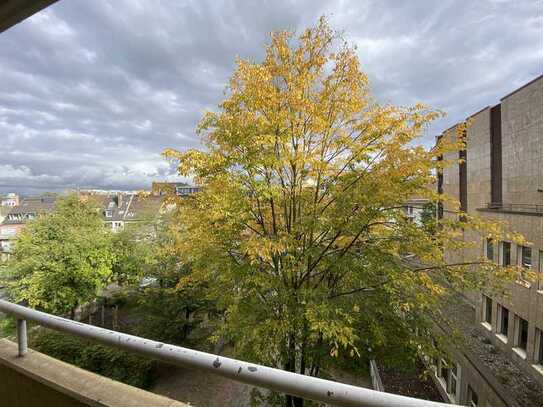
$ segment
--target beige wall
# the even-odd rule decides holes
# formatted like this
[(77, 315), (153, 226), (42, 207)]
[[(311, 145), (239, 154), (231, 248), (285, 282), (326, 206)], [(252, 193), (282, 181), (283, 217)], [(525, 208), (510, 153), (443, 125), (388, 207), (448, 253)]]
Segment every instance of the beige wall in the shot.
[(502, 152), (503, 174), (503, 203), (512, 203), (543, 204), (543, 193), (536, 191), (543, 186), (543, 77), (536, 81), (510, 95), (502, 100)]
[[(502, 137), (502, 183), (504, 204), (518, 204), (543, 205), (543, 193), (537, 190), (543, 188), (543, 77), (540, 78), (504, 98), (501, 103)], [(536, 281), (531, 284), (511, 283), (508, 287), (507, 295), (491, 295), (493, 309), (491, 330), (482, 327), (483, 305), (481, 293), (468, 294), (470, 301), (475, 305), (476, 323), (487, 338), (498, 348), (508, 356), (513, 363), (543, 386), (543, 373), (533, 367), (536, 350), (536, 329), (543, 331), (543, 284)], [(539, 265), (539, 251), (543, 249), (543, 214), (513, 213), (509, 211), (494, 211), (482, 210), (491, 199), (490, 132), (490, 108), (486, 108), (471, 117), (471, 125), (467, 131), (467, 171), (468, 213), (486, 218), (505, 222), (510, 231), (520, 232), (532, 245), (532, 271), (543, 270), (543, 265)], [(525, 359), (513, 350), (515, 339), (515, 314), (528, 321), (528, 343)], [(466, 250), (453, 256), (449, 255), (447, 259), (468, 261), (484, 254), (483, 237), (465, 234), (463, 238), (478, 243), (474, 250)], [(444, 171), (444, 193), (458, 198), (459, 185), (458, 166), (455, 165)], [(497, 307), (498, 303), (509, 309), (509, 333), (507, 343), (503, 343), (497, 336), (498, 316)], [(512, 264), (518, 264), (518, 247), (512, 243)], [(472, 382), (477, 383), (477, 374), (469, 365), (465, 366), (466, 374), (473, 375)], [(497, 263), (500, 258), (499, 245), (497, 241), (494, 248), (494, 259)], [(452, 158), (451, 152), (445, 159)], [(455, 134), (453, 127), (451, 134)]]
[(0, 406), (20, 407), (32, 406), (47, 407), (70, 407), (91, 406), (114, 407), (186, 407), (187, 405), (98, 375), (84, 370), (32, 350), (24, 357), (17, 357), (17, 344), (5, 339), (0, 339)]
[(467, 182), (468, 204), (468, 213), (473, 214), (477, 214), (477, 208), (485, 207), (490, 200), (491, 196), (491, 174), (490, 147), (490, 108), (488, 107), (471, 117), (471, 123), (467, 130), (466, 151), (467, 149)]

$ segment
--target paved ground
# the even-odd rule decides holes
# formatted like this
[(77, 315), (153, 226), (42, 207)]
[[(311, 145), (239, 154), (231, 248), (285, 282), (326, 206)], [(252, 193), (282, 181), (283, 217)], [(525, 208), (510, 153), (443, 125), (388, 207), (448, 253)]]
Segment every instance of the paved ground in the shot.
[[(251, 392), (255, 387), (246, 385), (218, 376), (209, 374), (205, 372), (166, 365), (160, 365), (158, 369), (158, 377), (150, 391), (198, 407), (225, 407), (230, 406), (251, 407)], [(334, 369), (326, 372), (333, 380), (357, 386), (371, 388), (371, 378), (355, 376), (350, 373), (338, 369)], [(219, 352), (217, 351), (223, 347), (219, 345), (213, 352), (228, 356), (231, 349), (227, 348)]]
[(252, 387), (229, 380), (225, 378), (200, 371), (163, 365), (159, 367), (157, 382), (151, 389), (152, 392), (163, 395), (176, 400), (185, 402), (191, 405), (200, 407), (238, 406), (245, 407), (250, 407), (250, 394)]

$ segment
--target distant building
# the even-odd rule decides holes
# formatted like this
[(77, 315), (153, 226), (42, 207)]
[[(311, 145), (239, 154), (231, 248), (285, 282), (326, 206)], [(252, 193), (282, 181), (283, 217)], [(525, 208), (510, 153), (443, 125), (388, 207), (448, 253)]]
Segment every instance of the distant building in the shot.
[[(9, 211), (5, 214), (4, 218), (0, 224), (0, 260), (4, 261), (8, 259), (15, 239), (17, 235), (27, 222), (34, 219), (43, 214), (52, 212), (55, 206), (56, 197), (52, 195), (45, 195), (47, 196), (23, 198), (18, 205), (14, 206), (6, 205), (5, 208), (9, 207)], [(17, 197), (17, 202), (19, 203), (19, 198)]]
[(0, 206), (5, 207), (13, 207), (19, 205), (19, 197), (16, 193), (10, 193), (5, 196), (1, 197), (0, 198)]
[(152, 195), (157, 196), (175, 195), (180, 196), (188, 196), (198, 192), (202, 189), (199, 187), (191, 186), (185, 183), (181, 182), (153, 182), (152, 187)]
[(163, 204), (163, 200), (162, 196), (156, 196), (143, 193), (128, 193), (120, 192), (112, 193), (80, 192), (80, 196), (85, 197), (91, 197), (97, 201), (102, 209), (101, 213), (106, 227), (114, 232), (122, 231), (126, 226), (152, 222), (156, 220), (162, 210)]
[[(418, 196), (413, 196), (404, 203), (403, 209), (408, 219), (418, 225), (421, 225), (423, 221), (423, 214), (427, 206), (431, 202), (429, 198)], [(435, 185), (431, 185), (426, 188), (435, 189)], [(435, 213), (434, 216), (438, 216)]]

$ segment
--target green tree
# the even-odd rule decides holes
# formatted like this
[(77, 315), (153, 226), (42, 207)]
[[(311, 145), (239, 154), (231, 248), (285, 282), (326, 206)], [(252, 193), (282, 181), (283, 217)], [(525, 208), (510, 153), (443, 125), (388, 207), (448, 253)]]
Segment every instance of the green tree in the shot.
[(55, 212), (42, 216), (27, 224), (18, 236), (7, 273), (9, 294), (13, 301), (25, 301), (32, 307), (59, 314), (69, 314), (73, 318), (77, 306), (92, 300), (111, 278), (114, 258), (111, 235), (105, 228), (100, 215), (100, 207), (93, 200), (81, 201), (76, 194), (57, 199)]
[(112, 265), (112, 280), (120, 286), (126, 285), (135, 284), (144, 276), (149, 269), (150, 265), (154, 260), (152, 251), (153, 239), (146, 233), (146, 227), (136, 227), (126, 228), (112, 235), (112, 247), (114, 255), (114, 261)]
[[(416, 324), (437, 311), (439, 298), (449, 291), (488, 282), (492, 266), (487, 264), (473, 272), (467, 266), (447, 264), (442, 248), (462, 250), (468, 243), (456, 238), (467, 229), (500, 236), (501, 228), (467, 216), (446, 218), (433, 235), (427, 228), (408, 222), (401, 208), (411, 196), (427, 197), (435, 202), (442, 198), (425, 187), (433, 183), (439, 154), (463, 146), (442, 144), (430, 152), (414, 143), (428, 124), (442, 114), (419, 104), (411, 108), (377, 104), (371, 97), (367, 77), (360, 69), (356, 52), (322, 20), (296, 38), (289, 32), (274, 32), (262, 63), (239, 60), (225, 99), (217, 112), (206, 114), (199, 127), (205, 149), (185, 151), (167, 150), (164, 155), (177, 162), (180, 174), (193, 177), (204, 190), (190, 199), (179, 199), (178, 222), (180, 226), (177, 250), (192, 266), (192, 278), (209, 283), (211, 293), (226, 311), (222, 334), (233, 341), (237, 351), (252, 359), (304, 374), (318, 374), (320, 366), (341, 353), (352, 357), (386, 342), (387, 335), (397, 332), (396, 324), (411, 325), (405, 332), (417, 337)], [(286, 396), (285, 405), (303, 405), (303, 400)], [(415, 265), (413, 259), (432, 266)]]
[(158, 285), (145, 288), (138, 297), (139, 309), (143, 319), (137, 332), (143, 336), (166, 342), (179, 343), (184, 343), (190, 333), (201, 321), (201, 317), (211, 309), (211, 305), (206, 296), (206, 282), (191, 280), (190, 265), (183, 261), (176, 249), (176, 240), (179, 235), (174, 217), (170, 214), (163, 214), (157, 224), (156, 234), (151, 246), (153, 257), (146, 274), (148, 278), (156, 279)]

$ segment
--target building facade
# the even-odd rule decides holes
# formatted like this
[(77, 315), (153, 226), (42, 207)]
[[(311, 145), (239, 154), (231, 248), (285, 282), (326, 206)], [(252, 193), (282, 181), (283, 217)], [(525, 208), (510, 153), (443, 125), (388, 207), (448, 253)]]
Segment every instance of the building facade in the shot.
[[(460, 253), (451, 254), (450, 261), (469, 261), (482, 256), (500, 265), (518, 265), (535, 274), (538, 278), (529, 280), (521, 274), (508, 288), (507, 294), (499, 295), (488, 292), (467, 293), (463, 299), (469, 305), (460, 324), (470, 323), (465, 327), (471, 337), (479, 337), (494, 356), (481, 356), (481, 351), (468, 355), (465, 350), (452, 349), (455, 360), (442, 362), (449, 370), (453, 365), (456, 372), (463, 371), (464, 380), (458, 399), (448, 399), (467, 405), (489, 407), (517, 405), (528, 406), (543, 405), (543, 281), (541, 277), (543, 273), (543, 75), (502, 98), (499, 104), (485, 108), (470, 117), (468, 127), (460, 132), (456, 125), (440, 137), (448, 138), (465, 137), (465, 150), (445, 154), (443, 159), (458, 162), (443, 170), (439, 184), (441, 192), (458, 199), (461, 210), (471, 215), (504, 222), (510, 230), (521, 233), (529, 243), (525, 247), (506, 241), (496, 241), (465, 232), (463, 239), (478, 242), (478, 249), (466, 249)], [(443, 383), (450, 382), (452, 375), (448, 370), (444, 375), (440, 373), (441, 361), (437, 366), (436, 375)], [(442, 216), (457, 216), (454, 208), (445, 205)]]
[(11, 207), (19, 205), (19, 203), (20, 199), (18, 195), (14, 193), (8, 193), (7, 195), (0, 197), (0, 206), (5, 207)]
[(17, 205), (5, 205), (9, 210), (0, 224), (0, 261), (8, 260), (15, 240), (19, 232), (27, 222), (43, 214), (49, 213), (54, 209), (56, 198), (55, 196), (44, 196), (40, 197), (32, 197), (20, 199), (17, 196)]

